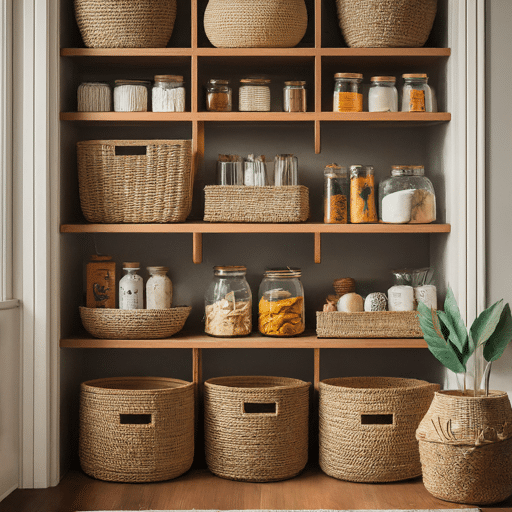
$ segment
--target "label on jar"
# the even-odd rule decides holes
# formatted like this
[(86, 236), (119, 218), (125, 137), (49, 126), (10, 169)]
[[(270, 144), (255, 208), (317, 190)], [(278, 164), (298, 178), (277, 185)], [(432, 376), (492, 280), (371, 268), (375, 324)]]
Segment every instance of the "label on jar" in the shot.
[(425, 112), (425, 91), (419, 90), (411, 89), (410, 93), (409, 106), (409, 112)]
[(363, 101), (363, 97), (361, 93), (347, 92), (340, 92), (335, 95), (335, 100), (334, 111), (339, 112), (362, 112)]

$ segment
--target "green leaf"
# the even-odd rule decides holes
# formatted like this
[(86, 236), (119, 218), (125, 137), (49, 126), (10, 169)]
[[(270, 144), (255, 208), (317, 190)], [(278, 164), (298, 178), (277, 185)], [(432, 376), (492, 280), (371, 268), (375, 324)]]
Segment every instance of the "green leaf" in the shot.
[(502, 299), (483, 311), (474, 321), (470, 329), (471, 337), (475, 348), (485, 343), (494, 332), (500, 320), (502, 312), (504, 308), (504, 304)]
[[(461, 352), (464, 352), (464, 348), (468, 343), (468, 333), (464, 321), (462, 317), (454, 295), (452, 289), (449, 287), (447, 291), (444, 307), (444, 312), (450, 319), (451, 329), (447, 324), (447, 326), (452, 334), (452, 342), (458, 347)], [(457, 343), (454, 336), (459, 342)]]
[(509, 304), (506, 304), (502, 312), (499, 323), (494, 331), (487, 341), (483, 350), (483, 354), (486, 361), (491, 362), (500, 358), (509, 342), (512, 340), (512, 317)]
[(452, 321), (451, 317), (442, 311), (438, 311), (437, 314), (441, 324), (442, 331), (444, 336), (453, 347), (461, 363), (465, 366), (472, 353), (469, 349), (469, 341), (467, 335), (463, 342), (460, 341), (457, 334), (457, 330)]

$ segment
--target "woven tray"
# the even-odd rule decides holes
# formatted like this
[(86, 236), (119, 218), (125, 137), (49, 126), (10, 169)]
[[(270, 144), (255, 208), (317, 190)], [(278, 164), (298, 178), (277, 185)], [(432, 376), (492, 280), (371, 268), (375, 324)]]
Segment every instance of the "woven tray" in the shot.
[(182, 328), (191, 311), (191, 307), (174, 307), (169, 309), (155, 310), (126, 310), (102, 308), (92, 308), (80, 307), (80, 315), (85, 328), (93, 337), (104, 339), (156, 339), (169, 337), (179, 332)]
[(332, 312), (317, 312), (317, 336), (320, 338), (423, 338), (423, 334), (420, 327), (416, 312), (362, 312), (354, 313)]
[(286, 223), (305, 222), (309, 216), (309, 189), (304, 186), (287, 186), (279, 187), (267, 186), (263, 187), (245, 186), (205, 186), (205, 211), (204, 220), (211, 222), (236, 222), (259, 223)]

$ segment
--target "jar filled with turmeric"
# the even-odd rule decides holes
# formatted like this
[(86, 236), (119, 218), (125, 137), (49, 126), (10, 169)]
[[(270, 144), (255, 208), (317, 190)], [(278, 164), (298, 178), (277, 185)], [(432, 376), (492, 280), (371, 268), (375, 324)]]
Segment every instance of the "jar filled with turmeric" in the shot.
[(370, 223), (378, 221), (377, 214), (375, 194), (375, 183), (374, 170), (372, 166), (354, 165), (350, 167), (350, 219), (351, 223)]
[(348, 223), (349, 183), (348, 175), (346, 167), (342, 167), (335, 164), (326, 165), (324, 172), (324, 223), (340, 223), (344, 224)]
[(301, 269), (295, 268), (278, 268), (266, 270), (259, 289), (259, 331), (265, 335), (279, 337), (289, 337), (298, 335), (304, 332), (305, 327), (304, 300), (304, 290), (300, 280), (301, 274)]

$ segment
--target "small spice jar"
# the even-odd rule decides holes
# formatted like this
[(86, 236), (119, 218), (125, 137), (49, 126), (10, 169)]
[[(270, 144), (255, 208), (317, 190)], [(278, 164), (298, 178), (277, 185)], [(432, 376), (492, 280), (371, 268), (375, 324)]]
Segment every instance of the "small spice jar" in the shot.
[(286, 81), (283, 91), (283, 110), (286, 112), (306, 112), (307, 108), (306, 96), (305, 81)]
[(346, 167), (341, 167), (336, 164), (329, 164), (324, 171), (324, 223), (339, 223), (344, 224), (348, 223), (348, 202), (350, 185), (349, 184), (348, 173)]
[(172, 283), (169, 277), (167, 276), (168, 268), (163, 266), (154, 266), (146, 268), (150, 276), (146, 284), (146, 309), (167, 309), (171, 308), (172, 300)]
[(335, 81), (333, 100), (333, 112), (362, 112), (363, 108), (363, 99), (362, 94), (360, 91), (360, 85), (363, 78), (363, 74), (351, 73), (338, 73), (334, 75)]
[(183, 76), (173, 75), (156, 75), (154, 78), (154, 83), (152, 91), (152, 112), (185, 112), (185, 91), (183, 79)]
[(375, 187), (374, 170), (372, 166), (354, 165), (350, 167), (350, 219), (351, 223), (368, 223), (377, 222), (377, 214), (375, 198)]
[(371, 84), (368, 99), (370, 112), (398, 112), (398, 94), (395, 86), (396, 78), (393, 76), (375, 76), (371, 78)]
[(214, 277), (205, 294), (205, 332), (210, 335), (220, 337), (233, 337), (250, 335), (252, 328), (252, 296), (250, 288), (246, 280), (246, 266), (214, 266)]
[(232, 112), (232, 90), (229, 84), (229, 80), (217, 79), (210, 79), (207, 85), (206, 106), (207, 111), (222, 112)]
[(304, 297), (304, 290), (300, 280), (301, 274), (301, 269), (295, 268), (278, 268), (266, 270), (259, 289), (259, 331), (265, 335), (279, 337), (288, 337), (301, 334), (305, 330)]
[(77, 91), (77, 111), (82, 112), (106, 112), (111, 111), (112, 95), (110, 86), (106, 83), (98, 82), (86, 82), (80, 84)]
[(270, 111), (270, 80), (262, 78), (248, 78), (240, 80), (239, 97), (239, 111)]
[(433, 98), (433, 93), (427, 82), (429, 77), (425, 74), (403, 74), (402, 76), (404, 80), (402, 95), (402, 111), (407, 112), (435, 112), (436, 110)]
[(124, 276), (119, 283), (119, 308), (124, 310), (139, 309), (143, 309), (143, 278), (136, 273), (140, 268), (140, 264), (137, 262), (125, 262), (123, 265)]
[(133, 80), (116, 80), (114, 88), (114, 111), (119, 112), (146, 112), (148, 109), (148, 92), (151, 85), (149, 81)]

